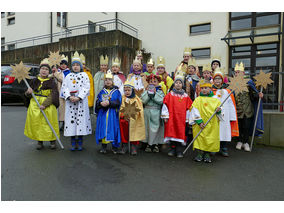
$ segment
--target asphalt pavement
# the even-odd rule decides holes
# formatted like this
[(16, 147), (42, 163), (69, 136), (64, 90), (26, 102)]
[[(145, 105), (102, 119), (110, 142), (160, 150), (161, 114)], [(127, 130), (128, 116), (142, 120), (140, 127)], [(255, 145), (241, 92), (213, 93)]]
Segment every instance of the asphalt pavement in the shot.
[(191, 150), (181, 160), (174, 157), (168, 157), (165, 149), (159, 153), (146, 153), (140, 150), (138, 156), (120, 155), (115, 155), (110, 152), (105, 155), (99, 153), (100, 146), (95, 143), (94, 134), (84, 137), (84, 151), (69, 152), (70, 144), (70, 138), (60, 136), (65, 149), (61, 151), (58, 145), (56, 150), (50, 150), (48, 141), (44, 143), (45, 147), (42, 151), (36, 150), (36, 142), (24, 136), (24, 128), (26, 116), (26, 108), (22, 106), (1, 106), (1, 191), (2, 201), (71, 201), (75, 200), (84, 201), (193, 201), (223, 200), (227, 201), (242, 200), (246, 201), (265, 200), (273, 201), (278, 200), (284, 200), (284, 149), (257, 145), (251, 153), (235, 150), (235, 143), (231, 143), (229, 149), (230, 157), (226, 158), (216, 154), (213, 158), (213, 163), (209, 164), (192, 161), (194, 154)]

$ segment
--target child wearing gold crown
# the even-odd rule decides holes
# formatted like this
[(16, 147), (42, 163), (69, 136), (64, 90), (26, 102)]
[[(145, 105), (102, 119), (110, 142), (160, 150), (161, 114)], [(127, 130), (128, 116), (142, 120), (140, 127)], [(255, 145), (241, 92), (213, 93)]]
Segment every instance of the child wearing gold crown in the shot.
[(115, 155), (118, 150), (119, 145), (121, 141), (119, 123), (119, 110), (121, 103), (122, 99), (121, 94), (117, 86), (114, 85), (114, 77), (109, 69), (104, 78), (105, 87), (100, 92), (97, 97), (96, 106), (97, 121), (95, 137), (98, 145), (101, 141), (101, 148), (100, 153), (107, 154), (107, 144), (112, 143), (112, 150)]
[[(120, 118), (121, 144), (121, 149), (120, 153), (123, 154), (127, 153), (128, 147), (128, 141), (130, 142), (131, 148), (130, 154), (133, 155), (137, 155), (137, 148), (139, 144), (139, 141), (145, 140), (145, 128), (144, 115), (143, 104), (140, 98), (135, 94), (135, 90), (134, 83), (133, 81), (126, 81), (124, 84), (124, 94), (122, 98), (122, 102), (120, 110)], [(136, 112), (135, 118), (133, 118), (127, 119), (121, 111), (125, 109), (126, 105), (127, 104), (131, 104), (135, 103), (136, 109), (137, 107), (138, 112)]]
[(81, 151), (83, 148), (83, 136), (86, 135), (91, 134), (91, 124), (89, 112), (88, 102), (88, 98), (90, 87), (90, 81), (88, 75), (83, 71), (83, 67), (81, 59), (77, 51), (73, 54), (71, 66), (72, 66), (71, 73), (67, 75), (63, 81), (62, 88), (63, 96), (66, 102), (65, 107), (65, 117), (64, 136), (71, 136), (71, 152), (76, 150)]
[(183, 55), (183, 59), (177, 67), (174, 73), (174, 77), (178, 71), (181, 70), (183, 76), (187, 76), (186, 75), (188, 68), (188, 64), (189, 60), (193, 57), (192, 56), (191, 48), (187, 48), (187, 46), (184, 50)]
[(104, 76), (106, 73), (108, 69), (108, 57), (106, 54), (105, 58), (102, 54), (100, 57), (100, 70), (95, 74), (93, 80), (94, 78), (94, 110), (92, 111), (96, 112), (95, 111), (97, 96), (104, 87)]
[[(245, 91), (239, 93), (235, 96), (237, 113), (239, 128), (239, 141), (236, 146), (236, 149), (241, 150), (243, 147), (245, 151), (249, 152), (250, 150), (249, 141), (249, 137), (252, 132), (254, 121), (256, 118), (256, 111), (259, 98), (263, 98), (263, 93), (259, 92), (256, 88), (254, 82), (250, 79), (247, 84), (249, 92)], [(262, 106), (262, 102), (261, 102), (258, 116), (257, 120), (258, 120), (256, 128), (256, 136), (263, 134), (263, 119)], [(245, 75), (244, 64), (242, 63), (236, 63), (234, 71), (235, 71), (235, 76), (241, 75)]]
[(165, 143), (170, 143), (170, 149), (168, 153), (169, 156), (175, 156), (175, 155), (179, 158), (183, 158), (182, 150), (182, 146), (186, 146), (186, 137), (185, 132), (186, 126), (186, 122), (188, 122), (188, 118), (189, 110), (192, 104), (192, 101), (185, 91), (183, 90), (184, 82), (184, 77), (182, 73), (177, 73), (174, 83), (174, 87), (165, 97), (163, 101), (161, 116), (165, 123), (164, 140)]
[[(193, 150), (196, 149), (198, 150), (198, 153), (194, 160), (198, 162), (205, 161), (203, 162), (212, 163), (210, 155), (211, 152), (219, 152), (220, 145), (219, 126), (219, 119), (216, 117), (219, 116), (221, 120), (221, 108), (219, 107), (222, 103), (218, 99), (213, 97), (214, 95), (212, 91), (212, 84), (207, 80), (203, 79), (199, 81), (201, 90), (200, 95), (194, 101), (191, 108), (190, 117), (190, 124), (192, 124), (193, 133), (193, 137), (195, 137), (201, 129), (205, 128), (194, 142), (193, 146)], [(205, 124), (209, 119), (216, 109), (217, 111), (217, 116), (214, 116), (210, 122), (205, 126)]]
[[(229, 157), (227, 143), (231, 142), (231, 138), (239, 135), (236, 110), (235, 99), (233, 94), (231, 94), (229, 98), (228, 98), (226, 102), (224, 102), (222, 109), (223, 118), (220, 122), (220, 150), (221, 154), (225, 157)], [(213, 77), (213, 83), (214, 83), (212, 87), (213, 89), (214, 97), (220, 100), (220, 102), (223, 102), (231, 92), (229, 89), (225, 89), (226, 87), (224, 83), (224, 78), (222, 70), (218, 67), (215, 70)]]
[[(30, 87), (25, 93), (26, 96), (31, 99), (28, 107), (26, 120), (24, 134), (28, 137), (34, 140), (38, 140), (37, 149), (39, 150), (43, 148), (43, 141), (50, 141), (50, 148), (55, 150), (56, 146), (55, 143), (56, 137), (49, 126), (40, 110), (41, 109), (44, 111), (47, 117), (59, 137), (59, 128), (58, 124), (57, 111), (56, 109), (59, 105), (59, 95), (56, 83), (54, 79), (47, 76), (51, 73), (51, 70), (48, 59), (44, 59), (40, 64), (40, 72), (38, 77), (30, 81)], [(40, 104), (40, 109), (35, 100), (31, 97), (32, 91)]]
[(135, 94), (139, 96), (140, 97), (147, 85), (148, 84), (146, 80), (146, 76), (142, 71), (142, 65), (140, 59), (138, 59), (137, 56), (133, 62), (133, 73), (130, 73), (127, 77), (127, 81), (132, 81), (134, 84)]
[[(165, 95), (168, 93), (171, 88), (173, 84), (173, 80), (166, 71), (165, 66), (165, 61), (164, 57), (160, 56), (157, 59), (157, 74), (160, 75), (161, 79), (161, 83), (160, 84)], [(182, 73), (181, 75), (183, 75)]]
[[(210, 65), (211, 64), (205, 64), (204, 66), (203, 64), (202, 73), (202, 79), (207, 80), (205, 81), (210, 81), (211, 85), (213, 83), (212, 78), (212, 69)], [(201, 89), (200, 87), (200, 83), (197, 83), (196, 88), (196, 92), (195, 97), (198, 97), (200, 94)]]
[[(147, 72), (147, 65), (143, 63), (142, 64), (143, 58), (143, 54), (141, 50), (137, 50), (139, 51), (136, 51), (136, 57), (134, 57), (138, 60), (140, 60), (142, 68), (142, 72), (145, 73), (143, 72)], [(134, 68), (133, 63), (130, 68), (130, 73), (133, 73)]]
[(146, 135), (146, 139), (142, 141), (148, 145), (145, 149), (146, 152), (159, 152), (158, 144), (164, 144), (163, 138), (164, 132), (164, 126), (163, 121), (160, 117), (161, 113), (161, 109), (163, 104), (164, 94), (159, 83), (162, 81), (159, 75), (150, 74), (147, 78), (147, 81), (149, 84), (145, 91), (141, 94), (141, 99), (144, 105), (144, 115)]
[(147, 64), (147, 71), (145, 72), (146, 76), (148, 76), (152, 74), (156, 75), (155, 66), (155, 64), (152, 58), (150, 58), (147, 62), (146, 66)]
[(194, 58), (191, 58), (188, 62), (188, 68), (185, 77), (186, 81), (185, 86), (186, 84), (186, 91), (189, 97), (194, 101), (196, 94), (196, 87), (200, 79), (196, 74), (196, 63)]
[(116, 57), (115, 60), (112, 60), (112, 68), (111, 66), (112, 73), (114, 77), (114, 85), (118, 87), (121, 94), (122, 96), (124, 93), (124, 86), (123, 86), (126, 79), (124, 74), (120, 70), (121, 61)]

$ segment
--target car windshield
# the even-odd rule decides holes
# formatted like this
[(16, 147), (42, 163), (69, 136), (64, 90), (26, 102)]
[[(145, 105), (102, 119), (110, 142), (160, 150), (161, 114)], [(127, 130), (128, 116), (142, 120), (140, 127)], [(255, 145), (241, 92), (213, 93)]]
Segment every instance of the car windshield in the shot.
[(1, 66), (1, 76), (9, 75), (11, 72), (12, 68), (9, 66)]

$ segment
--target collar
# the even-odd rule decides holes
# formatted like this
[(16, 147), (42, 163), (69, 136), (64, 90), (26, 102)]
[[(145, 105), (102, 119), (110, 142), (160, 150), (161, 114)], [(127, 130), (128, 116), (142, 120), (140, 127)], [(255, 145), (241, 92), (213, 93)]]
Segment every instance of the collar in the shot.
[(214, 94), (211, 90), (210, 93), (208, 95), (204, 95), (201, 91), (200, 94), (200, 96), (207, 97), (213, 97), (214, 95)]

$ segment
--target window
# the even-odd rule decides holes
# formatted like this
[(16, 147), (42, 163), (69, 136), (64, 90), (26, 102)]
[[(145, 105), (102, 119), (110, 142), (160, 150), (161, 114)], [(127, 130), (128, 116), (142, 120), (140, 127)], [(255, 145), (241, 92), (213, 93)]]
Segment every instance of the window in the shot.
[(4, 46), (5, 42), (5, 37), (1, 37), (1, 51), (5, 51), (5, 44)]
[(203, 34), (212, 32), (211, 31), (211, 23), (205, 23), (207, 24), (191, 25), (190, 28), (190, 35), (199, 34)]
[(104, 27), (100, 25), (99, 26), (99, 32), (105, 32), (106, 31), (106, 27)]
[(1, 18), (4, 18), (5, 16), (5, 12), (1, 12)]
[(232, 12), (231, 15), (231, 17), (238, 17), (251, 15), (251, 12)]
[(251, 50), (251, 46), (241, 46), (237, 47), (233, 47), (232, 50), (232, 56), (239, 56), (250, 55)]
[(256, 26), (261, 26), (274, 25), (279, 23), (279, 19), (280, 15), (278, 14), (273, 14), (275, 15), (271, 15), (256, 17)]
[(251, 23), (251, 18), (247, 18), (249, 19), (243, 19), (235, 20), (231, 21), (231, 30), (235, 30), (242, 29), (250, 28), (252, 26)]
[(15, 14), (15, 12), (8, 12), (8, 16), (16, 15)]
[(14, 50), (15, 48), (15, 44), (12, 44), (8, 45), (8, 50)]
[(211, 48), (201, 48), (199, 49), (192, 49), (192, 56), (196, 58), (210, 58), (210, 54), (211, 56), (210, 51), (211, 53), (210, 49)]
[[(63, 12), (62, 15), (63, 13), (62, 22), (62, 27), (65, 27), (66, 29), (67, 25), (67, 12)], [(57, 12), (57, 26), (61, 27), (61, 12)]]
[(9, 18), (8, 21), (8, 25), (12, 25), (15, 24), (15, 17), (11, 18)]

